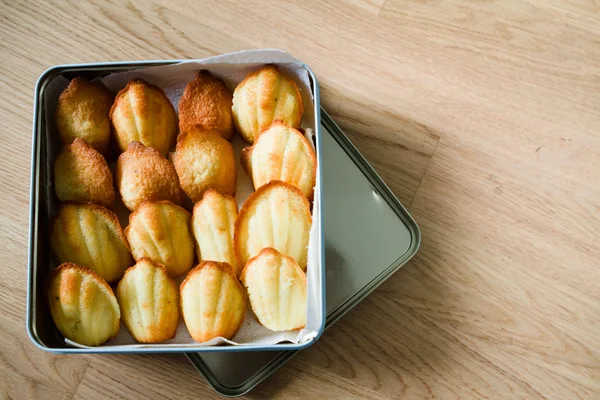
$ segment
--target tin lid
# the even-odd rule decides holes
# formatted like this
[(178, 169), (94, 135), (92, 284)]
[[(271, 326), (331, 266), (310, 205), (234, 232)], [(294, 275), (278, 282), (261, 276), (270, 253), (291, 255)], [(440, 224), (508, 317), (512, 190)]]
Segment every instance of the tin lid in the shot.
[[(406, 210), (324, 110), (322, 110), (322, 141), (323, 167), (325, 257), (327, 282), (327, 327), (332, 324), (362, 300), (415, 254), (419, 246), (420, 234), (417, 226)], [(211, 386), (219, 393), (226, 396), (238, 396), (246, 393), (276, 370), (294, 355), (295, 351), (266, 351), (262, 352), (187, 354), (188, 358), (205, 377)]]

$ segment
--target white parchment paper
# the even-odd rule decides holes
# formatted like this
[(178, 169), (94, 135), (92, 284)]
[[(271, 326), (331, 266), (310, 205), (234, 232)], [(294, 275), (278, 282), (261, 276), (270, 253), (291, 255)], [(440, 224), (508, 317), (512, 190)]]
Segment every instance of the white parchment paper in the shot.
[[(134, 78), (141, 78), (162, 88), (177, 111), (179, 101), (188, 82), (192, 80), (200, 69), (205, 69), (223, 80), (231, 90), (250, 72), (267, 63), (274, 63), (288, 76), (295, 80), (301, 91), (304, 104), (304, 112), (301, 125), (309, 137), (315, 130), (314, 99), (307, 70), (304, 64), (287, 53), (277, 50), (253, 50), (222, 55), (202, 60), (187, 61), (173, 65), (152, 67), (112, 74), (102, 78), (102, 82), (115, 93), (125, 87), (128, 81)], [(248, 311), (243, 324), (237, 335), (231, 340), (217, 338), (202, 344), (194, 342), (187, 331), (182, 318), (175, 337), (168, 341), (158, 344), (137, 344), (123, 324), (117, 337), (102, 346), (110, 349), (158, 348), (183, 347), (192, 349), (223, 344), (238, 345), (270, 345), (280, 343), (303, 343), (315, 338), (324, 324), (323, 305), (325, 300), (322, 295), (321, 252), (320, 206), (321, 198), (319, 179), (321, 167), (319, 163), (313, 207), (313, 224), (311, 228), (308, 252), (307, 279), (308, 289), (307, 320), (306, 329), (284, 332), (272, 332), (257, 322), (248, 303)], [(53, 111), (60, 92), (68, 85), (68, 80), (62, 77), (56, 77), (45, 92), (47, 132), (50, 143), (56, 143), (57, 138), (54, 126)], [(237, 161), (238, 177), (236, 198), (240, 207), (253, 190), (252, 182), (240, 165), (240, 152), (247, 145), (237, 133), (232, 141)], [(57, 148), (49, 147), (48, 171), (53, 171), (52, 165)], [(83, 348), (87, 347), (65, 339), (69, 345)], [(47, 189), (53, 190), (50, 178)], [(177, 284), (183, 280), (184, 276), (178, 279)]]

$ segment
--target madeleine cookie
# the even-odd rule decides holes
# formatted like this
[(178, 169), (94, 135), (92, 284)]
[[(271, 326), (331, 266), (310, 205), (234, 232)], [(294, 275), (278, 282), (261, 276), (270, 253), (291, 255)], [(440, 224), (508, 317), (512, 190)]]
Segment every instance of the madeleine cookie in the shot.
[(230, 267), (227, 263), (221, 263), (210, 261), (203, 261), (198, 266), (191, 270), (186, 278), (182, 283), (180, 289), (180, 302), (183, 319), (190, 334), (195, 341), (202, 343), (217, 337), (222, 337), (226, 339), (232, 339), (241, 327), (246, 311), (246, 293)]
[(258, 135), (253, 145), (244, 149), (241, 156), (241, 164), (252, 179), (255, 189), (273, 180), (279, 180), (290, 184), (299, 188), (307, 199), (312, 199), (316, 178), (316, 158), (313, 148), (302, 133), (280, 121), (275, 121), (269, 128)]
[(161, 201), (155, 202), (149, 201), (141, 204), (129, 217), (129, 226), (124, 230), (131, 248), (133, 256), (136, 260), (148, 258), (154, 262), (164, 265), (169, 275), (173, 277), (183, 274), (190, 270), (194, 262), (194, 242), (191, 229), (190, 214), (187, 210), (168, 201)]
[(235, 196), (237, 180), (237, 174), (234, 153), (231, 144), (214, 131), (208, 131), (197, 127), (189, 131), (181, 134), (180, 133), (173, 158), (173, 163), (177, 172), (182, 189), (194, 203), (200, 201), (206, 190), (213, 188), (224, 194)]
[(56, 158), (54, 168), (55, 191), (59, 200), (63, 202), (70, 201), (78, 201), (93, 202), (106, 207), (112, 207), (115, 197), (113, 182), (113, 177), (107, 164), (102, 155), (82, 139), (76, 137), (72, 144), (64, 146)]
[(269, 127), (273, 121), (280, 120), (295, 128), (299, 127), (304, 109), (300, 90), (294, 81), (286, 77), (273, 65), (267, 65), (247, 75), (247, 76), (236, 88), (233, 95), (233, 104), (232, 109), (234, 122), (237, 129), (248, 143), (253, 143), (258, 134)]
[(89, 82), (80, 76), (71, 80), (67, 88), (60, 94), (55, 115), (58, 134), (61, 141), (66, 144), (72, 143), (76, 137), (83, 139), (101, 153), (105, 153), (109, 144), (111, 130), (109, 116), (109, 112), (112, 105), (114, 96), (101, 82)]
[(231, 140), (234, 133), (232, 114), (232, 93), (225, 85), (222, 80), (214, 77), (207, 70), (202, 70), (198, 74), (186, 87), (178, 105), (179, 111), (179, 126), (181, 132), (186, 132), (199, 125), (206, 129), (217, 131), (224, 139)]
[(174, 337), (176, 333), (179, 321), (179, 295), (177, 285), (168, 275), (164, 266), (153, 263), (150, 259), (142, 258), (132, 267), (126, 271), (117, 288), (117, 298), (122, 311), (123, 321), (129, 332), (138, 343), (159, 343)]
[(233, 248), (233, 241), (234, 225), (237, 214), (237, 202), (232, 196), (224, 195), (213, 189), (209, 189), (204, 194), (202, 200), (195, 204), (192, 217), (192, 226), (197, 246), (199, 260), (206, 260), (222, 262), (227, 262), (233, 269), (237, 277), (241, 270), (237, 262)]
[(60, 206), (58, 213), (52, 222), (51, 237), (51, 247), (60, 262), (70, 262), (90, 268), (107, 282), (112, 282), (121, 278), (124, 272), (133, 262), (126, 238), (115, 214), (106, 208), (90, 203), (66, 203)]
[(65, 338), (86, 346), (98, 346), (116, 336), (119, 330), (120, 312), (119, 306), (111, 287), (99, 276), (90, 269), (70, 263), (63, 263), (51, 273), (48, 286), (48, 297), (51, 314), (57, 328)]
[(283, 254), (289, 256), (297, 262), (302, 269), (306, 269), (308, 248), (309, 234), (312, 222), (309, 202), (298, 188), (280, 181), (271, 181), (250, 195), (243, 205), (236, 219), (234, 231), (234, 245), (237, 261), (240, 266), (245, 266), (249, 259), (259, 254), (264, 248), (271, 247)]
[(116, 171), (116, 182), (124, 204), (132, 212), (144, 201), (151, 201), (168, 200), (176, 204), (181, 204), (181, 190), (177, 173), (173, 165), (154, 148), (146, 147), (140, 142), (135, 141), (130, 143), (128, 149), (118, 157)]
[(284, 331), (305, 328), (307, 313), (307, 286), (306, 275), (292, 258), (282, 255), (277, 251), (271, 248), (265, 248), (257, 256), (249, 260), (240, 277), (241, 280), (248, 290), (251, 307), (260, 323), (267, 328), (274, 331)]
[(173, 106), (162, 89), (157, 86), (149, 84), (141, 79), (133, 79), (117, 95), (110, 111), (110, 118), (118, 145), (122, 151), (126, 151), (131, 141), (138, 141), (148, 147), (155, 148), (165, 157), (175, 139), (177, 132), (177, 117)]

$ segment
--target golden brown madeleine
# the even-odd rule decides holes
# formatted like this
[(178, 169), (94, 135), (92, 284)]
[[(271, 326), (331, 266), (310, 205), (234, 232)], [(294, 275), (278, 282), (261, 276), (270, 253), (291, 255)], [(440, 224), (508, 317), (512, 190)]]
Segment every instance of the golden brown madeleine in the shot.
[(191, 270), (186, 278), (182, 283), (180, 289), (180, 302), (183, 319), (190, 334), (195, 341), (202, 343), (217, 337), (232, 339), (241, 327), (246, 311), (246, 295), (245, 291), (228, 264), (210, 261), (202, 261), (198, 266)]
[(118, 93), (110, 111), (110, 118), (115, 134), (116, 139), (121, 151), (126, 151), (130, 142), (138, 141), (146, 146), (155, 148), (165, 157), (175, 139), (177, 131), (177, 117), (173, 106), (162, 89), (157, 86), (148, 83), (141, 79), (133, 79)]
[(249, 259), (257, 255), (265, 248), (270, 247), (294, 259), (302, 269), (306, 269), (307, 261), (309, 235), (312, 222), (309, 202), (298, 188), (280, 181), (271, 181), (254, 192), (245, 201), (236, 219), (234, 230), (234, 248), (239, 266), (245, 266)]
[(224, 194), (235, 195), (237, 179), (237, 173), (234, 153), (231, 143), (224, 139), (216, 131), (208, 131), (196, 126), (194, 129), (179, 135), (175, 153), (173, 155), (173, 163), (177, 172), (182, 189), (194, 203), (200, 201), (206, 190), (213, 188)]
[(300, 90), (294, 81), (286, 77), (273, 65), (267, 65), (247, 75), (234, 91), (232, 109), (235, 126), (247, 142), (253, 143), (258, 133), (268, 128), (274, 120), (280, 120), (295, 128), (299, 127), (304, 109)]
[(168, 201), (149, 201), (141, 204), (129, 217), (129, 226), (124, 230), (132, 251), (133, 257), (137, 260), (148, 258), (165, 266), (169, 275), (173, 277), (180, 275), (189, 271), (194, 264), (194, 241), (192, 237), (191, 216), (187, 210)]
[(125, 326), (136, 341), (142, 343), (159, 343), (174, 337), (179, 323), (179, 292), (176, 284), (168, 275), (165, 267), (146, 258), (142, 258), (132, 267), (127, 270), (118, 285), (116, 294), (121, 310)]
[(90, 203), (65, 203), (60, 206), (58, 213), (52, 221), (51, 238), (51, 247), (60, 262), (71, 262), (91, 269), (108, 282), (112, 282), (121, 278), (125, 270), (134, 263), (132, 259), (127, 241), (116, 215), (111, 211), (103, 207)]
[(54, 171), (55, 189), (58, 199), (63, 202), (68, 201), (90, 201), (108, 207), (112, 207), (115, 197), (112, 174), (103, 156), (82, 139), (76, 137), (72, 144), (63, 146), (55, 161)]
[(179, 103), (179, 126), (181, 132), (186, 132), (199, 125), (206, 129), (215, 130), (226, 140), (231, 140), (234, 133), (232, 114), (232, 93), (225, 85), (222, 80), (214, 77), (207, 70), (202, 70), (198, 74), (186, 87)]
[(62, 264), (50, 274), (48, 289), (48, 297), (51, 314), (55, 324), (62, 335), (66, 338), (83, 345), (90, 346), (98, 346), (116, 336), (119, 330), (120, 312), (118, 303), (110, 286), (99, 276), (90, 269), (66, 262)]
[(64, 144), (71, 144), (75, 138), (83, 139), (101, 153), (105, 153), (109, 145), (111, 128), (110, 127), (109, 112), (113, 103), (114, 95), (100, 82), (89, 82), (80, 76), (70, 80), (68, 87), (59, 96), (55, 117), (59, 138)]
[(265, 248), (256, 256), (249, 260), (240, 277), (241, 280), (248, 290), (251, 307), (260, 323), (269, 329), (275, 331), (284, 331), (305, 328), (307, 313), (307, 286), (306, 275), (293, 259), (283, 255), (271, 248)]
[(233, 241), (234, 225), (237, 214), (237, 202), (232, 196), (224, 195), (213, 189), (209, 189), (204, 194), (203, 199), (194, 205), (192, 220), (192, 225), (197, 247), (199, 260), (208, 260), (222, 262), (227, 262), (233, 269), (236, 275), (239, 276), (241, 269), (238, 265), (233, 248)]
[(273, 180), (280, 180), (299, 188), (308, 199), (312, 200), (316, 177), (316, 157), (312, 147), (302, 133), (280, 121), (275, 121), (268, 129), (260, 133), (252, 146), (244, 149), (241, 156), (241, 164), (252, 179), (255, 189)]
[(123, 202), (130, 211), (135, 210), (143, 201), (151, 201), (168, 200), (179, 205), (182, 201), (182, 195), (176, 170), (173, 165), (154, 148), (146, 147), (138, 141), (130, 142), (128, 149), (119, 156), (115, 173), (117, 187), (122, 197)]

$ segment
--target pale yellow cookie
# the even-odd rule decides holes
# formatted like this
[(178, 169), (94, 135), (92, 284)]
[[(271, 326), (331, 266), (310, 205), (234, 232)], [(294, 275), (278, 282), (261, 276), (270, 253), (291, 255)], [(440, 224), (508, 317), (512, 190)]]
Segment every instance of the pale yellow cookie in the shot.
[(236, 88), (233, 95), (233, 105), (232, 109), (234, 122), (237, 129), (248, 143), (253, 143), (258, 134), (269, 127), (273, 121), (280, 120), (295, 128), (299, 127), (304, 109), (300, 90), (293, 80), (285, 76), (273, 65), (267, 65), (247, 75), (247, 76)]
[(100, 277), (90, 269), (71, 263), (63, 263), (51, 273), (48, 286), (48, 297), (51, 314), (57, 328), (64, 337), (82, 345), (91, 346), (98, 346), (116, 336), (119, 331), (120, 309), (111, 287)]
[(127, 270), (118, 285), (116, 294), (121, 310), (124, 323), (130, 333), (137, 342), (144, 343), (159, 343), (174, 337), (177, 330), (179, 319), (179, 292), (176, 284), (168, 275), (164, 266), (157, 264), (146, 258), (142, 258), (132, 267)]
[(227, 262), (233, 269), (238, 277), (241, 269), (238, 265), (233, 247), (233, 243), (234, 225), (237, 214), (237, 204), (235, 199), (229, 195), (224, 195), (213, 189), (209, 189), (204, 194), (202, 200), (195, 204), (192, 217), (192, 225), (197, 247), (199, 260), (206, 260), (222, 262)]
[(91, 269), (108, 282), (112, 282), (121, 278), (125, 270), (133, 264), (128, 243), (116, 215), (111, 211), (103, 207), (90, 203), (65, 203), (60, 206), (57, 216), (53, 219), (50, 239), (52, 250), (61, 262), (71, 262)]
[(246, 311), (246, 293), (230, 266), (226, 263), (221, 263), (210, 261), (204, 261), (190, 271), (180, 288), (180, 300), (182, 313), (187, 329), (194, 340), (201, 343), (217, 337), (232, 339), (241, 327)]
[(280, 181), (271, 181), (250, 195), (243, 205), (236, 219), (234, 231), (234, 247), (239, 265), (245, 266), (249, 259), (257, 255), (265, 248), (270, 247), (294, 259), (302, 269), (306, 269), (307, 261), (309, 234), (312, 222), (309, 202), (298, 188)]
[(279, 180), (290, 184), (299, 188), (308, 199), (312, 200), (316, 179), (317, 160), (313, 149), (308, 140), (299, 131), (280, 121), (275, 121), (269, 128), (259, 134), (253, 145), (244, 149), (241, 156), (241, 164), (252, 179), (255, 189), (273, 180)]
[(139, 141), (147, 147), (154, 148), (166, 157), (169, 150), (174, 141), (177, 133), (177, 117), (173, 106), (162, 89), (157, 86), (148, 83), (141, 79), (133, 79), (117, 95), (110, 111), (110, 118), (117, 143), (121, 151), (126, 151), (131, 141)]
[(248, 262), (241, 275), (240, 279), (248, 290), (251, 306), (257, 318), (262, 325), (273, 331), (284, 331), (304, 328), (306, 324), (307, 312), (307, 286), (306, 275), (292, 258), (282, 255), (277, 251), (271, 248), (266, 248)]
[(157, 263), (164, 265), (169, 275), (173, 277), (183, 274), (190, 270), (194, 262), (194, 242), (190, 223), (191, 217), (187, 210), (168, 201), (149, 201), (141, 204), (129, 217), (129, 226), (124, 230), (130, 245), (133, 256), (136, 260), (148, 258)]

